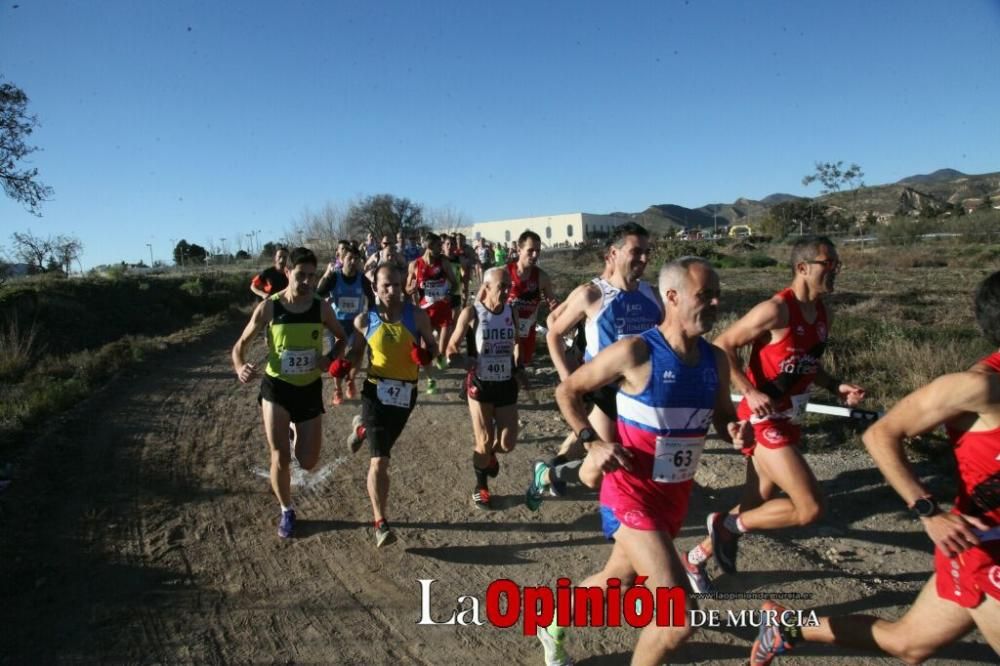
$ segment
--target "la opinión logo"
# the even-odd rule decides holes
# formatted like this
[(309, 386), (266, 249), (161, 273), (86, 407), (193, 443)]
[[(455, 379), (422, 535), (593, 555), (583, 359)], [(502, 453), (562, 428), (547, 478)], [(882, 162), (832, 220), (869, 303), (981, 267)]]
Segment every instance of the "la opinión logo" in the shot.
[[(535, 636), (538, 629), (550, 626), (554, 622), (561, 627), (616, 627), (625, 625), (640, 628), (654, 622), (658, 626), (684, 626), (686, 616), (687, 594), (683, 587), (660, 587), (653, 590), (644, 586), (646, 577), (638, 575), (634, 585), (622, 590), (621, 579), (608, 578), (607, 588), (572, 586), (569, 578), (559, 578), (554, 589), (546, 586), (519, 586), (511, 579), (499, 579), (488, 585), (483, 601), (473, 595), (459, 595), (449, 617), (432, 615), (432, 587), (437, 579), (418, 579), (421, 590), (421, 614), (417, 624), (443, 626), (481, 626), (487, 622), (499, 628), (509, 628), (521, 621), (524, 636)], [(482, 618), (481, 609), (485, 612), (486, 622)]]

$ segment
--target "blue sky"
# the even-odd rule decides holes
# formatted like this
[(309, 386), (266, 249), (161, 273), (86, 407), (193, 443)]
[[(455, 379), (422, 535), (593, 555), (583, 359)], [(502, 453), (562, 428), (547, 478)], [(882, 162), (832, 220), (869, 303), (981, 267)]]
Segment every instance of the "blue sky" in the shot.
[(25, 90), (41, 123), (31, 140), (42, 149), (30, 158), (55, 194), (38, 219), (7, 199), (0, 199), (0, 245), (9, 249), (11, 232), (31, 229), (36, 235), (75, 234), (85, 242), (83, 266), (144, 259), (169, 257), (173, 239), (215, 244), (260, 229), (265, 239), (278, 238), (304, 210), (385, 191), (436, 208), (450, 207), (472, 221), (571, 212), (639, 211), (656, 202), (696, 206), (780, 192), (816, 194), (799, 183), (819, 159), (860, 163), (871, 185), (950, 166), (970, 174), (1000, 170), (1000, 3), (995, 0), (862, 2), (736, 1), (578, 2), (276, 2), (7, 0), (0, 9), (0, 75)]

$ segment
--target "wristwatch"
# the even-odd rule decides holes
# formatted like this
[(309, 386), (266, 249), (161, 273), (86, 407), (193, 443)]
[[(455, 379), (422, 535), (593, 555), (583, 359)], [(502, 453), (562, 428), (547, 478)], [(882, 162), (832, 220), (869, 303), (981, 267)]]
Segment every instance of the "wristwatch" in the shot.
[(589, 427), (585, 427), (580, 430), (577, 436), (578, 441), (582, 443), (587, 443), (592, 442), (598, 439), (596, 433)]
[(928, 496), (926, 497), (922, 497), (917, 499), (910, 508), (917, 518), (928, 518), (933, 516), (940, 512), (939, 507), (933, 497)]

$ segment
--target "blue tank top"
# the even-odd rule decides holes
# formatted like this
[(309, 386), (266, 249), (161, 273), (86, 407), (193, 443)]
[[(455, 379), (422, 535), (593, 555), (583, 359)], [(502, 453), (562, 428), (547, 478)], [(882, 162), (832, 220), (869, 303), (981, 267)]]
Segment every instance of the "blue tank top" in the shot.
[(366, 296), (364, 292), (364, 281), (360, 272), (355, 273), (353, 282), (349, 282), (339, 269), (335, 274), (334, 286), (330, 289), (328, 299), (338, 320), (351, 320), (366, 309)]
[(588, 320), (585, 326), (586, 347), (583, 360), (588, 361), (598, 354), (600, 350), (623, 338), (641, 334), (658, 325), (662, 318), (662, 310), (649, 283), (640, 281), (637, 288), (633, 291), (621, 290), (602, 278), (593, 281), (602, 291), (602, 304), (597, 314)]
[(719, 383), (715, 354), (712, 345), (703, 339), (698, 339), (699, 363), (694, 366), (686, 365), (666, 341), (657, 327), (640, 335), (650, 351), (651, 371), (649, 380), (643, 391), (637, 394), (628, 394), (619, 390), (617, 397), (618, 419), (629, 430), (635, 429), (655, 436), (704, 437), (710, 425), (716, 402)]

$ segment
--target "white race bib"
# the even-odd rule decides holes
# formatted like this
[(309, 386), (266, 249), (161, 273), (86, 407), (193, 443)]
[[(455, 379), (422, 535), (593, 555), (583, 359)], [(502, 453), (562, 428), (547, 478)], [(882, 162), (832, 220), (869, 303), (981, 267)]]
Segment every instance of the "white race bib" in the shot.
[(284, 349), (280, 354), (281, 368), (281, 374), (286, 375), (296, 375), (307, 374), (315, 370), (316, 364), (316, 352), (314, 349), (302, 350)]
[(385, 405), (399, 407), (409, 409), (410, 405), (413, 387), (412, 383), (388, 379), (377, 379), (377, 396), (380, 402)]
[(653, 481), (660, 483), (678, 483), (690, 480), (694, 477), (704, 448), (704, 437), (691, 437), (685, 438), (660, 436), (656, 440), (655, 456), (653, 468)]
[(337, 302), (337, 309), (339, 313), (350, 314), (356, 314), (360, 312), (361, 298), (359, 297), (340, 297)]
[(505, 381), (511, 379), (511, 358), (507, 357), (480, 357), (478, 362), (477, 375), (479, 379), (486, 381)]
[(434, 280), (432, 281), (425, 281), (423, 288), (425, 301), (431, 303), (449, 298), (450, 292), (450, 286), (446, 280)]
[(518, 334), (520, 338), (527, 338), (531, 333), (535, 323), (535, 319), (534, 315), (530, 316), (521, 316), (519, 312), (518, 325)]

